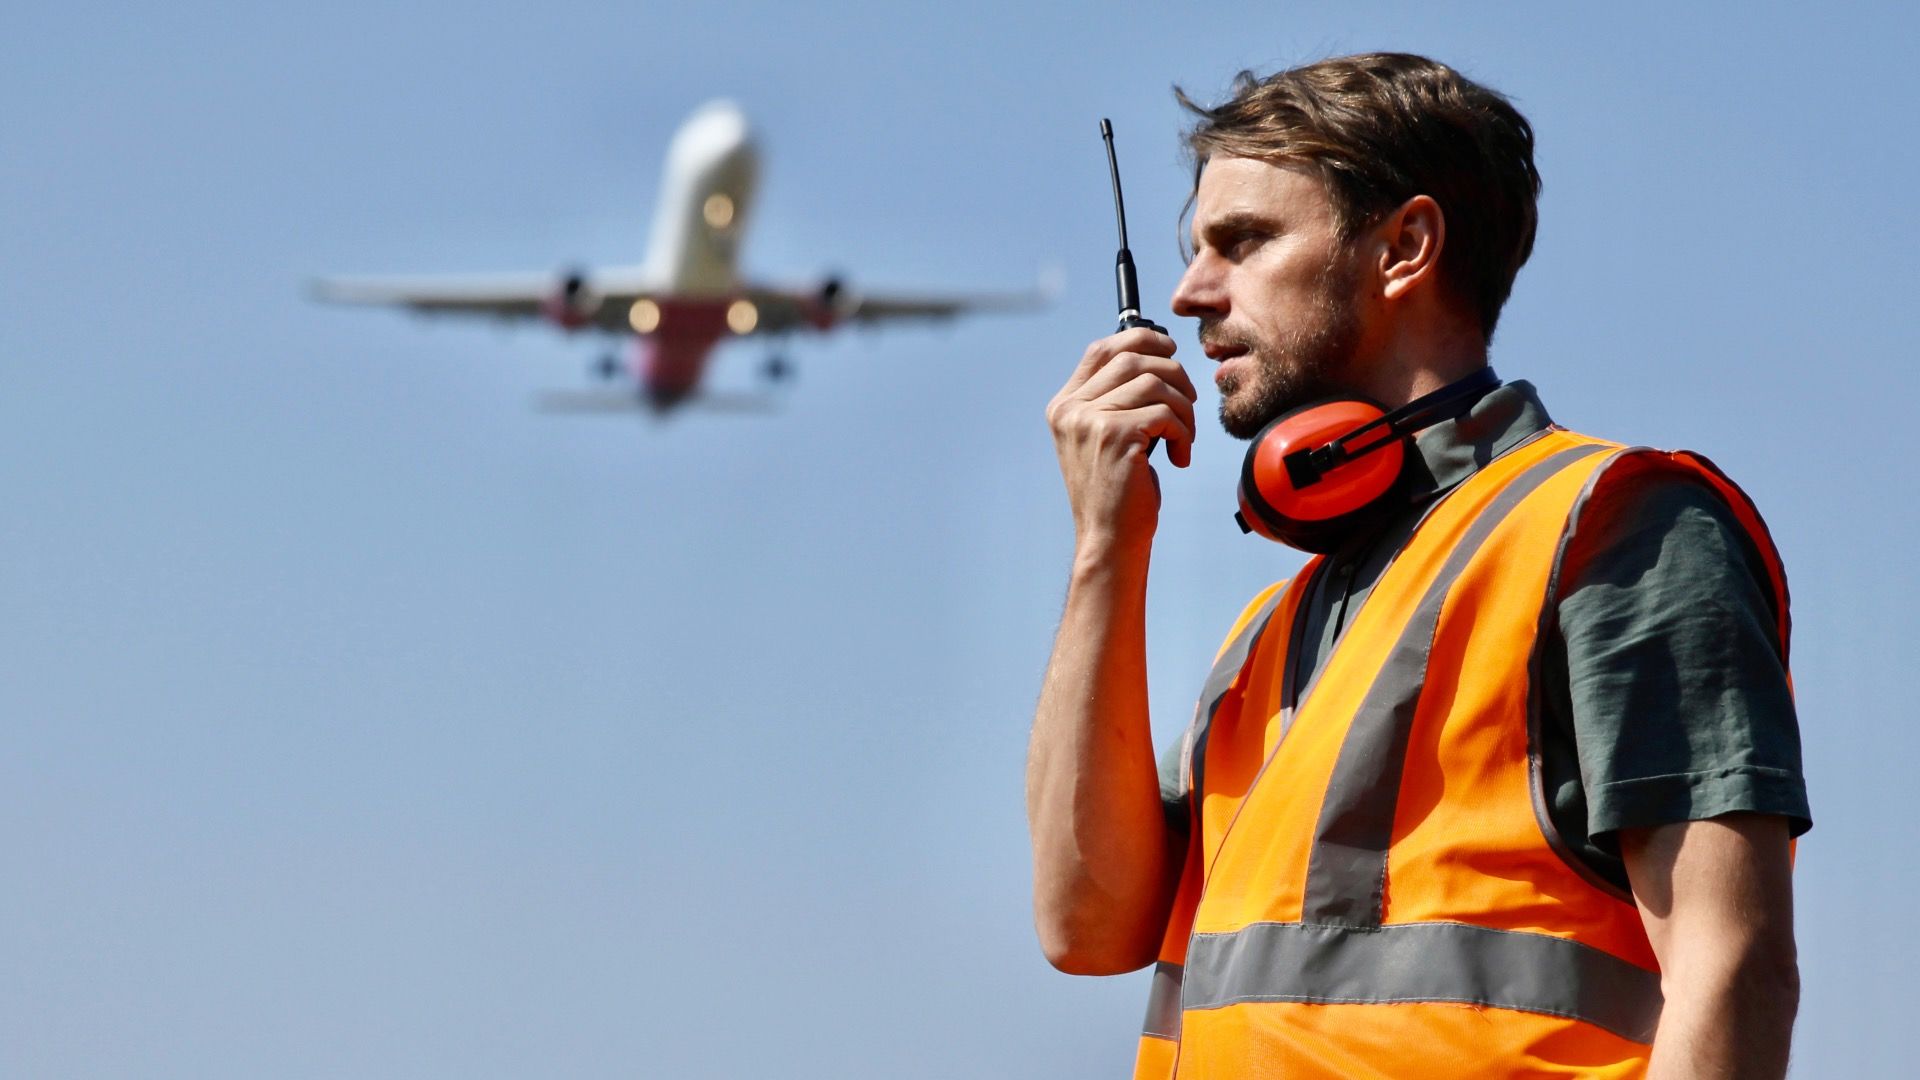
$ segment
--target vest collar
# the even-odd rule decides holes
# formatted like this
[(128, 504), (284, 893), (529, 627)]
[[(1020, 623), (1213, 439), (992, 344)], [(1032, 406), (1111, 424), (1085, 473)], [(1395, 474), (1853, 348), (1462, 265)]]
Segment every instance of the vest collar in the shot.
[(1550, 427), (1552, 422), (1532, 383), (1517, 379), (1489, 392), (1464, 415), (1423, 430), (1415, 436), (1416, 455), (1408, 464), (1407, 493), (1412, 504), (1421, 505), (1461, 483), (1489, 462)]

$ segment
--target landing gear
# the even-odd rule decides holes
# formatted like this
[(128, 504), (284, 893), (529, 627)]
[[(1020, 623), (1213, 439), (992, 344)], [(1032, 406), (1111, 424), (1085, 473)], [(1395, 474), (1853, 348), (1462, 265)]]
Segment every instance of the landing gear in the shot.
[(621, 367), (617, 355), (611, 352), (602, 355), (590, 368), (591, 373), (604, 381), (612, 381), (621, 373)]

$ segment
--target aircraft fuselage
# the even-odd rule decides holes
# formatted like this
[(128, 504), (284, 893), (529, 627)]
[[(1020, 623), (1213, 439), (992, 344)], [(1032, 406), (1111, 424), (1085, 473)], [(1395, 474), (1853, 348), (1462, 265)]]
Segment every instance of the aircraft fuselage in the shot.
[(629, 370), (650, 403), (663, 410), (683, 401), (697, 389), (714, 347), (721, 339), (753, 329), (753, 308), (736, 299), (738, 255), (758, 176), (758, 152), (743, 113), (729, 102), (712, 102), (700, 108), (681, 126), (669, 146), (644, 269), (660, 299), (636, 302), (630, 317), (635, 333)]

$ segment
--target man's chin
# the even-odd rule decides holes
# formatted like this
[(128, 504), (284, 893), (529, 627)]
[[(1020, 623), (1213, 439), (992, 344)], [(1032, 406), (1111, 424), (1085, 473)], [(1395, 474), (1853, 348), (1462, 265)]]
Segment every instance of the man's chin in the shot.
[(1236, 401), (1229, 396), (1222, 399), (1219, 414), (1220, 424), (1229, 436), (1243, 440), (1252, 440), (1272, 417), (1263, 415), (1255, 407), (1256, 403), (1244, 400)]
[(1245, 440), (1253, 439), (1272, 420), (1305, 405), (1346, 394), (1323, 378), (1289, 380), (1281, 385), (1271, 385), (1257, 381), (1244, 382), (1228, 381), (1222, 384), (1219, 417), (1223, 429), (1231, 436)]
[(1218, 419), (1227, 434), (1238, 439), (1249, 440), (1258, 432), (1265, 422), (1255, 422), (1254, 414), (1259, 406), (1257, 387), (1247, 385), (1246, 381), (1229, 374), (1221, 380)]

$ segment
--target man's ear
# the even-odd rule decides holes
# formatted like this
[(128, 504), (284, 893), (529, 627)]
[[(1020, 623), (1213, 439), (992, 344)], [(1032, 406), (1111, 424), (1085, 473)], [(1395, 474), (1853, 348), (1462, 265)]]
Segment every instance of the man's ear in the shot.
[(1378, 269), (1381, 276), (1382, 295), (1389, 300), (1402, 299), (1429, 281), (1436, 280), (1446, 232), (1444, 214), (1436, 201), (1428, 195), (1415, 195), (1385, 218), (1376, 229), (1380, 244)]

